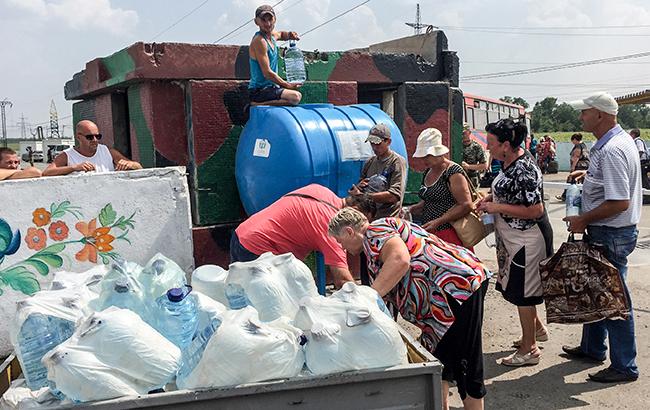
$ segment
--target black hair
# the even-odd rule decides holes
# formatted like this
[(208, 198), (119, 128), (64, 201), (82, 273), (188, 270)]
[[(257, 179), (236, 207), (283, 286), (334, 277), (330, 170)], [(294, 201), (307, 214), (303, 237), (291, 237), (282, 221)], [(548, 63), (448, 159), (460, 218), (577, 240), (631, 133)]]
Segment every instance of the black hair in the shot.
[(582, 140), (583, 137), (581, 133), (575, 133), (571, 136), (571, 140), (583, 141)]
[(630, 130), (629, 134), (634, 138), (636, 138), (640, 137), (640, 130), (637, 128), (633, 128), (635, 129)]
[(377, 211), (377, 206), (376, 202), (372, 200), (369, 194), (365, 193), (361, 195), (351, 195), (347, 197), (345, 202), (346, 206), (352, 207), (367, 215), (370, 215), (373, 220), (375, 216)]
[(502, 119), (496, 122), (487, 124), (485, 128), (486, 131), (496, 136), (498, 141), (502, 143), (507, 142), (514, 148), (520, 146), (523, 142), (528, 133), (528, 129), (523, 121), (514, 121), (508, 118), (506, 119)]

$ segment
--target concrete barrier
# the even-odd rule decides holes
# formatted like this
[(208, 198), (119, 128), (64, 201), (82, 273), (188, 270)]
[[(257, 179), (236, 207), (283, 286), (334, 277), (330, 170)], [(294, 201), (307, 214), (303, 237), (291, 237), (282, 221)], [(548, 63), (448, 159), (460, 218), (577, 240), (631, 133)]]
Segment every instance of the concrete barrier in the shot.
[(82, 272), (98, 264), (107, 264), (119, 257), (142, 264), (159, 251), (174, 260), (189, 274), (194, 266), (189, 196), (185, 171), (182, 166), (100, 174), (89, 173), (78, 175), (0, 182), (0, 196), (2, 203), (0, 210), (0, 357), (7, 356), (11, 350), (8, 335), (15, 313), (15, 302), (47, 287), (55, 271)]

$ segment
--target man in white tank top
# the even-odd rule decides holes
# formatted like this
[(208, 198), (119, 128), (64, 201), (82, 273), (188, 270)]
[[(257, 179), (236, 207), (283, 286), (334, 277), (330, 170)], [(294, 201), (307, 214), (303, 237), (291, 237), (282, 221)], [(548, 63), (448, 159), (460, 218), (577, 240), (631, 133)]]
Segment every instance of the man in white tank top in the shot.
[(96, 124), (88, 120), (82, 120), (77, 125), (75, 131), (75, 137), (78, 142), (78, 146), (67, 149), (57, 156), (54, 160), (43, 172), (43, 176), (66, 175), (75, 172), (88, 172), (92, 171), (101, 172), (105, 172), (142, 169), (142, 166), (138, 162), (129, 160), (121, 153), (113, 148), (109, 148), (105, 145), (99, 143), (102, 137)]

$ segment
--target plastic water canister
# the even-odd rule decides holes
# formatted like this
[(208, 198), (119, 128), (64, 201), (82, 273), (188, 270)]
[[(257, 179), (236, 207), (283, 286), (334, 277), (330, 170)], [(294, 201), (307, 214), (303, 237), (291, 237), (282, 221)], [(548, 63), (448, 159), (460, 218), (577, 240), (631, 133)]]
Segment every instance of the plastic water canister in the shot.
[(47, 370), (41, 362), (41, 360), (45, 354), (69, 338), (74, 333), (74, 323), (66, 320), (38, 313), (30, 314), (23, 323), (18, 336), (19, 357), (26, 382), (30, 389), (37, 390), (48, 385), (47, 380)]
[(567, 188), (566, 195), (566, 202), (565, 200), (566, 208), (566, 216), (576, 216), (580, 214), (581, 206), (581, 194), (580, 189), (574, 182)]
[(181, 365), (178, 371), (178, 377), (183, 378), (187, 377), (195, 368), (201, 359), (209, 340), (221, 324), (221, 320), (215, 318), (201, 331), (197, 335), (192, 341), (188, 348), (183, 351)]
[(100, 310), (103, 310), (111, 306), (131, 310), (138, 314), (142, 314), (142, 304), (140, 298), (133, 292), (132, 285), (127, 278), (120, 278), (115, 281), (113, 290)]
[(386, 177), (382, 174), (375, 174), (368, 179), (368, 183), (365, 188), (365, 192), (370, 193), (382, 192), (387, 190), (388, 185), (388, 181)]
[(226, 297), (228, 301), (229, 306), (231, 310), (238, 310), (250, 305), (250, 303), (243, 287), (237, 284), (230, 283), (226, 285), (225, 292)]
[(295, 41), (291, 40), (289, 45), (289, 49), (285, 52), (284, 62), (285, 60), (285, 70), (288, 83), (303, 83), (306, 79), (306, 74), (304, 62), (304, 57), (302, 52), (296, 45)]
[(193, 271), (191, 277), (191, 283), (193, 290), (202, 293), (219, 302), (228, 305), (225, 293), (225, 281), (229, 272), (217, 265), (203, 265)]
[(186, 348), (191, 342), (197, 329), (198, 323), (198, 316), (195, 298), (190, 293), (192, 289), (189, 285), (182, 288), (172, 288), (164, 295), (160, 296), (157, 300), (158, 310), (156, 313), (156, 330), (182, 350)]

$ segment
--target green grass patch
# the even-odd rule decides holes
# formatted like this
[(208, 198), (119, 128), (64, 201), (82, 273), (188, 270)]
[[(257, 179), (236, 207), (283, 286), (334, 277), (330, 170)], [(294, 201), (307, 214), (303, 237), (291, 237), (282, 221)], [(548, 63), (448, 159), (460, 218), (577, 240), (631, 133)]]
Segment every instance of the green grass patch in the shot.
[[(570, 138), (574, 133), (579, 132), (583, 135), (583, 141), (588, 142), (592, 142), (596, 140), (592, 133), (581, 131), (575, 131), (573, 132), (557, 132), (539, 133), (535, 133), (537, 139), (541, 138), (544, 135), (549, 135), (557, 142), (570, 142)], [(641, 138), (646, 141), (650, 141), (650, 129), (640, 129), (641, 133)]]

